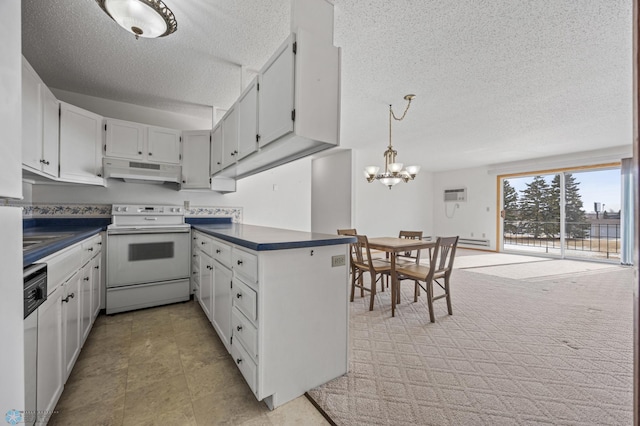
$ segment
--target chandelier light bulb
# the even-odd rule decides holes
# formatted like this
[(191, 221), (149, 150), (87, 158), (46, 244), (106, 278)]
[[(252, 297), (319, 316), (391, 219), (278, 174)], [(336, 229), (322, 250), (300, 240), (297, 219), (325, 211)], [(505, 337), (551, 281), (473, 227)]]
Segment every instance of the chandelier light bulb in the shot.
[(413, 178), (417, 175), (420, 170), (420, 166), (414, 165), (410, 166), (407, 166), (406, 169), (407, 173)]

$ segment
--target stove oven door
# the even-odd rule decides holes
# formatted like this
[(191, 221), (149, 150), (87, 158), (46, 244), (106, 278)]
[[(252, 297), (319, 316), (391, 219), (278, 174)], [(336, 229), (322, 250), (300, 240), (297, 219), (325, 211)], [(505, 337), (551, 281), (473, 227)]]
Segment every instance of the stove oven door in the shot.
[(140, 230), (128, 232), (123, 230), (108, 232), (107, 239), (107, 287), (109, 288), (179, 279), (189, 277), (189, 229), (183, 230), (156, 232), (152, 230)]

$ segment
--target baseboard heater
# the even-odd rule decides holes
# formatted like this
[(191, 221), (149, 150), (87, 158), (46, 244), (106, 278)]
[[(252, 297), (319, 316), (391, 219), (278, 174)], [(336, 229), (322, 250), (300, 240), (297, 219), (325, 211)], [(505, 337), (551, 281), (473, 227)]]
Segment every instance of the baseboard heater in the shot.
[(463, 238), (459, 238), (458, 243), (460, 245), (479, 247), (489, 247), (491, 242), (487, 239), (483, 239)]

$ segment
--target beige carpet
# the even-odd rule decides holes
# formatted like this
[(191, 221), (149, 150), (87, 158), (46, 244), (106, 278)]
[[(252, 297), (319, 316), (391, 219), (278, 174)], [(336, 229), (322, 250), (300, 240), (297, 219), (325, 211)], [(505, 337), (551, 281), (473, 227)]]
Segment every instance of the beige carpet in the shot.
[(390, 317), (389, 292), (379, 294), (374, 312), (367, 311), (366, 299), (357, 299), (351, 306), (350, 337), (350, 373), (308, 392), (337, 425), (617, 425), (632, 425), (633, 356), (632, 337), (632, 269), (608, 266), (606, 270), (584, 271), (576, 276), (562, 274), (517, 280), (478, 272), (474, 269), (456, 270), (453, 276), (453, 316), (447, 316), (444, 300), (435, 302), (436, 323), (429, 323), (424, 300), (413, 304), (411, 285), (404, 283), (403, 300), (394, 319)]

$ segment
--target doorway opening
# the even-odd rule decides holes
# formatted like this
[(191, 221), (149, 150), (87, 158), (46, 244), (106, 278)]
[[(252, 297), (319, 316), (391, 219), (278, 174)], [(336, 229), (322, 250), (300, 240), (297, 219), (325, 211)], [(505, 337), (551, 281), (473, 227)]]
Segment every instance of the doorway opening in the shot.
[(499, 176), (501, 207), (499, 233), (501, 251), (550, 256), (560, 258), (620, 262), (621, 256), (621, 224), (622, 196), (620, 163), (595, 167)]

